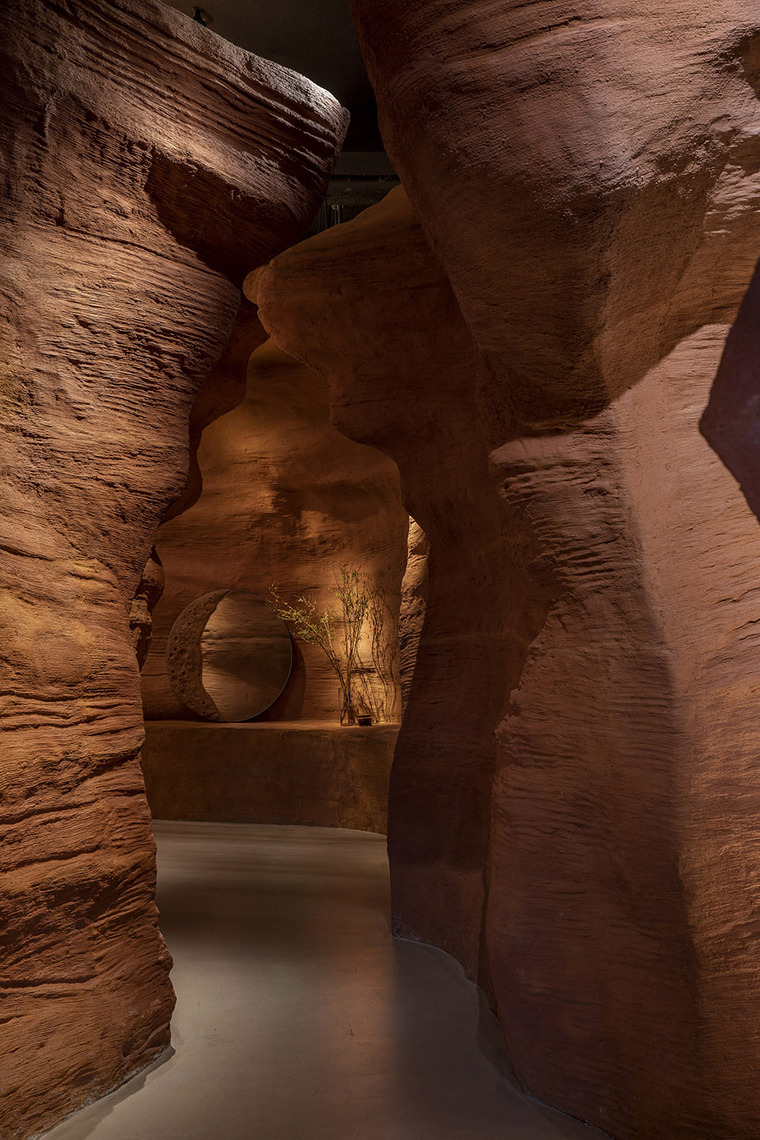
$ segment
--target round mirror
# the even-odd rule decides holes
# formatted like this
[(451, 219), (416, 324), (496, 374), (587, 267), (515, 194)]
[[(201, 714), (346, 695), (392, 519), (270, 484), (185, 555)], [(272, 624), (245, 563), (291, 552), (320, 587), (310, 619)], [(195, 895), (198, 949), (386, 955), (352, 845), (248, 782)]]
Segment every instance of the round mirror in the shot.
[(286, 625), (264, 599), (248, 591), (232, 589), (205, 594), (183, 610), (172, 627), (167, 648), (167, 667), (171, 686), (180, 701), (204, 719), (228, 722), (245, 721), (261, 714), (277, 699), (287, 683), (292, 665), (292, 644)]

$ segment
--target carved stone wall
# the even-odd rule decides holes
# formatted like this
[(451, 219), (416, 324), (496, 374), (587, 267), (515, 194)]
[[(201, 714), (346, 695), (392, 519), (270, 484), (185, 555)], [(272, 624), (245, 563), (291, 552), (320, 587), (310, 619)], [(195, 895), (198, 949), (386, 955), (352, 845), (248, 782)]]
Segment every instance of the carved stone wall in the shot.
[[(743, 1029), (760, 1016), (760, 977), (754, 945), (760, 925), (760, 863), (757, 852), (757, 589), (758, 530), (738, 489), (699, 436), (698, 425), (727, 330), (750, 278), (760, 243), (760, 12), (746, 0), (624, 4), (619, 0), (540, 0), (536, 3), (351, 1), (380, 105), (383, 136), (479, 349), (479, 392), (493, 478), (533, 553), (527, 568), (526, 605), (545, 591), (545, 614), (518, 674), (506, 674), (493, 795), (482, 950), (518, 1078), (532, 1092), (622, 1137), (755, 1137), (760, 1131), (757, 1038)], [(407, 926), (437, 941), (451, 940), (451, 915), (417, 925), (416, 876), (390, 826), (397, 908)], [(440, 883), (449, 877), (447, 850), (437, 860)], [(452, 834), (462, 816), (452, 801)]]
[(391, 781), (389, 828), (398, 933), (438, 942), (477, 972), (495, 748), (494, 731), (504, 699), (505, 644), (510, 610), (525, 642), (534, 620), (501, 582), (511, 557), (496, 486), (489, 476), (487, 442), (474, 391), (476, 352), (449, 285), (402, 189), (349, 223), (329, 230), (292, 249), (247, 279), (245, 291), (259, 306), (259, 318), (282, 348), (328, 376), (332, 387), (332, 421), (350, 437), (386, 451), (398, 462), (405, 506), (429, 539), (428, 580), (424, 634), (419, 643), (413, 693), (402, 722)]
[(73, 0), (65, 5), (39, 0), (8, 0), (0, 7), (0, 297), (3, 363), (0, 378), (0, 525), (3, 647), (0, 653), (0, 821), (3, 887), (0, 928), (0, 1133), (9, 1140), (35, 1134), (152, 1061), (167, 1044), (173, 998), (154, 900), (154, 850), (139, 763), (143, 734), (138, 675), (128, 613), (163, 510), (181, 492), (188, 463), (188, 419), (194, 393), (213, 367), (236, 319), (243, 271), (269, 258), (303, 232), (319, 202), (346, 121), (334, 99), (296, 75), (233, 48), (191, 21), (149, 0)]
[[(405, 503), (430, 540), (428, 606), (414, 683), (392, 771), (389, 830), (395, 929), (455, 952), (496, 1004), (518, 1080), (531, 1092), (619, 1137), (755, 1137), (760, 1129), (757, 1042), (745, 1029), (760, 1014), (760, 977), (753, 945), (760, 930), (760, 864), (755, 833), (760, 804), (757, 774), (760, 597), (755, 584), (760, 530), (735, 483), (698, 431), (728, 327), (752, 267), (744, 249), (756, 185), (749, 174), (734, 229), (719, 235), (707, 223), (705, 242), (725, 243), (726, 261), (683, 268), (680, 285), (669, 293), (658, 278), (647, 301), (660, 335), (677, 310), (690, 315), (654, 362), (627, 326), (600, 332), (613, 356), (641, 352), (636, 382), (620, 386), (613, 371), (604, 400), (582, 411), (589, 375), (579, 370), (562, 398), (547, 387), (544, 422), (538, 394), (476, 345), (402, 191), (351, 223), (297, 246), (251, 276), (246, 288), (277, 343), (332, 378), (335, 423), (350, 436), (384, 448), (398, 460)], [(531, 261), (522, 270), (523, 287), (534, 287)], [(557, 385), (570, 382), (558, 365)]]
[(427, 537), (417, 521), (410, 518), (407, 563), (402, 584), (399, 623), (399, 652), (402, 706), (405, 710), (409, 700), (416, 664), (418, 649), (425, 616), (427, 596), (429, 543)]

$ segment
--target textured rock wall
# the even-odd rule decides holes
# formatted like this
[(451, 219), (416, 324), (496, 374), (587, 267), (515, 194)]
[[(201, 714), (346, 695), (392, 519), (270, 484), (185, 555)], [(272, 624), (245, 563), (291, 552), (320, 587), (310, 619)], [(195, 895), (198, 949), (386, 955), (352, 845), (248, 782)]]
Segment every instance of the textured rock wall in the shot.
[(164, 573), (154, 545), (151, 550), (130, 603), (129, 614), (129, 622), (133, 645), (140, 669), (146, 660), (152, 634), (152, 611), (164, 590)]
[(412, 6), (397, 0), (353, 0), (352, 6), (379, 101), (385, 141), (494, 379), (485, 371), (482, 387), (490, 408), (493, 440), (498, 443), (516, 427), (555, 431), (600, 409), (665, 356), (680, 338), (710, 319), (731, 316), (755, 260), (760, 72), (760, 18), (752, 0), (729, 0), (717, 11), (704, 0), (678, 0), (667, 6), (644, 0), (633, 15), (622, 0), (540, 0), (536, 3), (428, 0)]
[[(548, 584), (549, 609), (518, 678), (499, 726), (483, 952), (518, 1077), (531, 1091), (623, 1137), (754, 1137), (760, 1132), (757, 1039), (743, 1028), (759, 1017), (760, 973), (753, 947), (760, 924), (755, 633), (760, 612), (752, 571), (759, 534), (738, 490), (696, 430), (727, 329), (751, 275), (760, 236), (760, 12), (747, 0), (624, 5), (617, 0), (520, 3), (352, 0), (379, 101), (385, 141), (450, 281), (479, 350), (480, 400), (503, 502), (537, 552), (526, 581), (528, 600)], [(414, 929), (416, 902), (407, 889), (419, 872), (405, 863), (396, 838), (396, 907)], [(450, 939), (449, 916), (441, 910), (435, 941)]]
[(427, 537), (417, 521), (410, 518), (407, 548), (407, 563), (402, 584), (399, 620), (399, 653), (402, 708), (406, 709), (409, 700), (415, 670), (420, 637), (424, 623), (427, 596), (429, 543)]
[[(508, 556), (496, 487), (488, 475), (487, 446), (474, 395), (475, 351), (447, 280), (435, 261), (403, 190), (399, 190), (349, 224), (328, 230), (294, 248), (246, 280), (246, 293), (259, 304), (259, 319), (285, 349), (321, 371), (331, 380), (333, 422), (349, 436), (387, 451), (399, 464), (405, 506), (429, 539), (427, 604), (414, 681), (415, 695), (404, 716), (391, 783), (390, 820), (394, 858), (408, 873), (408, 879), (397, 880), (397, 931), (439, 941), (477, 972), (488, 833), (489, 795), (495, 757), (494, 732), (502, 702), (507, 609), (514, 603), (499, 587)], [(398, 892), (409, 891), (409, 909), (398, 906)], [(516, 611), (517, 627), (526, 619)]]
[[(354, 221), (291, 249), (245, 283), (264, 325), (285, 349), (331, 377), (334, 422), (349, 435), (384, 448), (398, 460), (406, 506), (430, 539), (428, 606), (413, 690), (399, 739), (391, 782), (389, 833), (396, 931), (454, 951), (486, 988), (498, 1008), (516, 1075), (529, 1091), (621, 1137), (756, 1137), (760, 1129), (757, 1040), (745, 1030), (760, 1014), (760, 974), (753, 945), (760, 927), (760, 869), (756, 835), (760, 793), (755, 775), (759, 528), (736, 485), (698, 431), (730, 320), (753, 268), (749, 240), (759, 190), (750, 92), (734, 109), (734, 131), (705, 141), (721, 155), (706, 174), (689, 154), (704, 192), (695, 202), (670, 167), (655, 163), (648, 214), (631, 186), (628, 203), (585, 202), (580, 237), (566, 208), (564, 250), (559, 222), (528, 250), (493, 232), (513, 206), (507, 189), (487, 213), (478, 195), (456, 194), (469, 177), (456, 156), (474, 119), (464, 114), (440, 160), (452, 163), (444, 193), (440, 165), (417, 176), (447, 207), (438, 252), (451, 257), (466, 324), (402, 192)], [(426, 80), (436, 82), (453, 41), (399, 93), (414, 138)], [(663, 203), (669, 222), (695, 231), (691, 249), (669, 231), (657, 258), (640, 235), (662, 224)], [(463, 227), (479, 245), (461, 278), (456, 247)], [(533, 315), (510, 308), (498, 290), (531, 294)], [(724, 83), (734, 93), (743, 91), (726, 55)], [(485, 182), (484, 199), (499, 186), (497, 168)], [(585, 286), (596, 315), (578, 309)], [(595, 225), (609, 236), (587, 249)], [(412, 145), (399, 127), (401, 160)]]
[(187, 421), (194, 392), (217, 360), (237, 315), (242, 268), (264, 261), (303, 230), (318, 202), (345, 122), (332, 98), (298, 77), (230, 47), (188, 20), (148, 0), (50, 2), (7, 0), (0, 9), (0, 306), (3, 318), (0, 387), (2, 646), (0, 653), (0, 820), (3, 884), (0, 929), (0, 1133), (11, 1140), (38, 1132), (148, 1063), (166, 1046), (173, 998), (154, 902), (154, 851), (138, 756), (143, 735), (138, 678), (129, 613), (162, 511), (182, 488), (187, 465)]
[[(300, 363), (269, 341), (251, 355), (245, 401), (205, 429), (197, 456), (203, 491), (194, 506), (162, 526), (156, 543), (166, 572), (166, 589), (154, 613), (154, 640), (142, 677), (145, 714), (148, 719), (185, 718), (191, 715), (169, 686), (165, 650), (173, 624), (184, 608), (209, 591), (232, 588), (248, 589), (266, 598), (275, 581), (285, 601), (305, 592), (322, 607), (334, 610), (338, 604), (332, 591), (343, 564), (359, 568), (387, 598), (388, 612), (383, 637), (390, 669), (389, 718), (398, 721), (398, 619), (401, 580), (405, 566), (408, 517), (401, 503), (398, 471), (388, 456), (345, 437), (330, 424), (329, 391), (324, 376)], [(339, 681), (319, 647), (296, 642), (292, 676), (282, 696), (264, 715), (267, 719), (337, 721), (340, 712)]]

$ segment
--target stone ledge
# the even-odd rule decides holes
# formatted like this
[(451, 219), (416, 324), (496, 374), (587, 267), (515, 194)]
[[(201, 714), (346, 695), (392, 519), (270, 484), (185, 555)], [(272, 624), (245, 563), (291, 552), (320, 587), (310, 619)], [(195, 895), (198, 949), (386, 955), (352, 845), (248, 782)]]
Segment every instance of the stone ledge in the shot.
[(183, 721), (147, 721), (142, 761), (148, 799), (153, 818), (340, 827), (386, 833), (388, 784), (398, 728), (397, 724), (366, 727), (344, 727), (323, 722), (265, 722), (218, 724)]

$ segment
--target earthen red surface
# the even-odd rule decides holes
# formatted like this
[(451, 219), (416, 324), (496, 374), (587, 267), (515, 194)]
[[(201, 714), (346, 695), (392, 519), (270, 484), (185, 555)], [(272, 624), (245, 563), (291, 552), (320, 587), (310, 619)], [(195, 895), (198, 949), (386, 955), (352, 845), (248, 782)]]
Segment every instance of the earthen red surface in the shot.
[[(637, 382), (623, 385), (613, 369), (604, 400), (581, 411), (590, 375), (576, 371), (570, 390), (547, 397), (541, 426), (537, 394), (477, 347), (401, 190), (351, 223), (293, 248), (248, 280), (263, 323), (282, 346), (332, 378), (335, 423), (349, 435), (385, 448), (398, 461), (405, 503), (430, 540), (427, 612), (413, 685), (391, 777), (389, 840), (396, 931), (443, 946), (458, 955), (496, 1003), (517, 1077), (530, 1092), (620, 1137), (756, 1137), (760, 1128), (756, 1040), (746, 1029), (760, 1009), (754, 933), (760, 926), (760, 865), (752, 829), (760, 804), (755, 774), (760, 598), (755, 586), (760, 530), (736, 484), (698, 430), (741, 283), (733, 260), (723, 276), (682, 277), (687, 296), (658, 288), (641, 296), (664, 323), (683, 305), (691, 319), (654, 362), (626, 329), (604, 331), (608, 352), (642, 349)], [(743, 211), (726, 243), (747, 232)], [(571, 381), (558, 364), (558, 388)], [(537, 419), (525, 425), (529, 401)]]
[[(508, 556), (497, 488), (489, 476), (487, 443), (475, 396), (476, 352), (450, 287), (402, 189), (352, 222), (332, 229), (292, 249), (247, 279), (246, 294), (259, 304), (260, 319), (286, 351), (324, 373), (331, 382), (333, 423), (350, 437), (386, 451), (399, 464), (404, 504), (430, 540), (424, 637), (420, 641), (411, 699), (404, 716), (391, 780), (389, 834), (398, 933), (437, 942), (460, 957), (472, 973), (477, 973), (491, 789), (495, 758), (494, 732), (503, 700), (506, 609), (514, 604), (500, 586)], [(517, 612), (516, 624), (527, 621)]]
[[(333, 98), (299, 77), (232, 48), (195, 23), (149, 0), (123, 2), (8, 0), (0, 6), (0, 253), (3, 362), (0, 386), (2, 601), (0, 796), (3, 890), (0, 948), (0, 1134), (9, 1140), (37, 1133), (150, 1062), (167, 1045), (173, 997), (154, 901), (154, 849), (138, 756), (143, 734), (138, 675), (128, 614), (163, 510), (181, 491), (187, 467), (188, 419), (194, 394), (217, 360), (237, 316), (241, 273), (289, 244), (306, 226), (318, 203), (346, 121)], [(136, 641), (148, 596), (159, 584), (144, 577), (132, 623)]]
[[(479, 397), (494, 480), (523, 545), (504, 567), (502, 588), (540, 621), (525, 647), (510, 633), (493, 789), (482, 950), (518, 1078), (531, 1092), (622, 1137), (756, 1137), (760, 1132), (757, 1036), (747, 1030), (760, 1016), (760, 978), (755, 945), (760, 926), (760, 863), (754, 832), (760, 797), (755, 771), (757, 748), (758, 529), (738, 488), (699, 435), (698, 427), (727, 330), (750, 278), (760, 242), (760, 10), (747, 0), (624, 3), (618, 0), (540, 0), (536, 2), (351, 0), (379, 103), (384, 138), (478, 347)], [(413, 931), (428, 900), (413, 889), (419, 871), (395, 848), (396, 909)], [(735, 408), (721, 452), (738, 472), (748, 435)], [(451, 915), (443, 908), (419, 933), (451, 940)], [(436, 764), (414, 790), (420, 805), (439, 782)], [(452, 796), (447, 811), (451, 836), (458, 836), (463, 812)], [(438, 856), (443, 883), (456, 838)], [(724, 360), (724, 389), (738, 379)]]
[(397, 729), (395, 725), (351, 726), (304, 720), (295, 722), (257, 722), (250, 724), (207, 724), (178, 721), (147, 721), (142, 763), (148, 798), (154, 818), (333, 827), (385, 832), (387, 825), (388, 784)]

